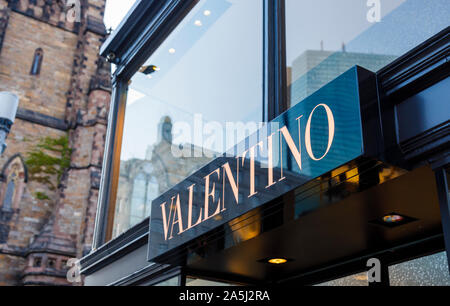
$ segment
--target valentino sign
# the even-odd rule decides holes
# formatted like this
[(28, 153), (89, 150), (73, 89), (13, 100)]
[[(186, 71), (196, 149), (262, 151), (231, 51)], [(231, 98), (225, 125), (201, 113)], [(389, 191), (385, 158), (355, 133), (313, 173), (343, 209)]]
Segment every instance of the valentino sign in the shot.
[[(265, 190), (286, 179), (283, 173), (283, 167), (279, 167), (279, 178), (275, 179), (274, 166), (274, 149), (279, 150), (282, 156), (283, 145), (274, 147), (274, 138), (277, 137), (286, 144), (289, 152), (297, 164), (298, 169), (302, 170), (302, 144), (295, 142), (287, 126), (283, 126), (274, 133), (243, 152), (235, 158), (235, 172), (231, 167), (230, 162), (225, 162), (203, 178), (201, 193), (205, 195), (200, 199), (195, 199), (194, 189), (196, 186), (195, 182), (187, 188), (188, 193), (187, 204), (182, 207), (179, 193), (171, 197), (169, 206), (167, 202), (160, 204), (164, 233), (164, 240), (173, 239), (175, 233), (179, 235), (220, 214), (226, 210), (225, 204), (226, 188), (222, 188), (221, 197), (216, 198), (216, 184), (222, 180), (222, 187), (228, 183), (231, 188), (236, 205), (240, 204), (239, 192), (240, 190), (239, 171), (245, 171), (249, 172), (243, 177), (248, 177), (250, 181), (246, 182), (251, 188), (246, 188), (244, 196), (251, 198), (259, 194), (255, 184), (258, 150), (267, 150), (268, 162), (265, 175), (266, 183)], [(333, 112), (327, 104), (318, 104), (308, 116), (304, 139), (304, 145), (310, 159), (316, 161), (324, 159), (328, 154), (332, 146), (335, 134), (335, 124)], [(313, 151), (311, 136), (312, 120), (313, 116), (321, 107), (326, 113), (328, 129), (328, 140), (325, 152), (318, 157)], [(196, 221), (193, 220), (193, 205), (194, 201), (198, 202), (203, 200), (203, 205), (197, 213), (198, 217)], [(188, 213), (187, 224), (183, 222), (183, 209), (187, 209)], [(301, 135), (301, 121), (303, 114), (296, 119)], [(303, 138), (299, 134), (298, 142)]]
[(375, 157), (379, 148), (372, 147), (367, 137), (378, 137), (377, 107), (374, 74), (358, 67), (354, 67), (298, 104), (237, 146), (231, 151), (218, 158), (158, 198), (153, 201), (150, 227), (149, 260), (165, 263), (175, 260), (174, 252), (181, 247), (188, 248), (197, 238), (266, 203), (310, 181), (362, 156), (369, 155)]

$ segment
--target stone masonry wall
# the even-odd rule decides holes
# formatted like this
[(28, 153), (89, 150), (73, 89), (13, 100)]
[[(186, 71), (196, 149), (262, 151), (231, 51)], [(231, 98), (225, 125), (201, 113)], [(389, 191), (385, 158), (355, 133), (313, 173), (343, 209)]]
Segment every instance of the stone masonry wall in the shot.
[[(20, 98), (20, 107), (58, 118), (64, 119), (66, 107), (66, 94), (70, 84), (73, 60), (77, 42), (77, 35), (73, 33), (56, 28), (50, 25), (11, 11), (0, 59), (0, 91), (5, 90), (18, 94)], [(30, 75), (30, 72), (35, 50), (42, 47), (44, 54), (44, 58), (39, 76)]]
[[(66, 279), (67, 260), (75, 256), (79, 258), (87, 253), (91, 248), (101, 171), (110, 99), (110, 67), (98, 54), (99, 48), (104, 41), (106, 33), (102, 21), (106, 0), (81, 0), (82, 8), (81, 23), (71, 24), (65, 21), (61, 3), (55, 0), (38, 1), (18, 0), (0, 0), (0, 24), (5, 25), (0, 30), (0, 35), (3, 39), (3, 46), (0, 50), (0, 91), (8, 91), (18, 94), (20, 101), (18, 117), (7, 140), (8, 148), (0, 159), (0, 218), (0, 285), (71, 285)], [(72, 152), (68, 169), (62, 176), (58, 188), (53, 190), (47, 185), (31, 179), (25, 162), (29, 153), (37, 147), (44, 137), (55, 139), (67, 137)], [(24, 189), (14, 195), (14, 199), (20, 198), (11, 211), (5, 204), (7, 186), (16, 178), (10, 174), (16, 169), (8, 170), (13, 161), (22, 161), (25, 172), (15, 186)], [(44, 55), (40, 75), (30, 75), (34, 54), (37, 48), (43, 48)], [(50, 180), (57, 186), (56, 174)]]
[(2, 254), (0, 254), (0, 271), (3, 271), (0, 274), (0, 286), (5, 286), (15, 284), (20, 284), (21, 276), (20, 278), (21, 273), (25, 267), (26, 263), (25, 259), (20, 257)]
[[(26, 248), (34, 235), (37, 235), (52, 211), (56, 202), (57, 194), (57, 190), (50, 190), (48, 186), (42, 184), (34, 181), (29, 181), (26, 185), (20, 204), (20, 212), (18, 220), (11, 228), (9, 235), (8, 244), (15, 248)], [(17, 120), (12, 129), (7, 141), (8, 147), (4, 154), (0, 159), (0, 165), (4, 165), (8, 159), (18, 152), (25, 158), (29, 152), (35, 149), (43, 135), (57, 138), (65, 135), (67, 133), (39, 125), (20, 120)], [(52, 200), (38, 200), (35, 195), (38, 191), (44, 193)]]

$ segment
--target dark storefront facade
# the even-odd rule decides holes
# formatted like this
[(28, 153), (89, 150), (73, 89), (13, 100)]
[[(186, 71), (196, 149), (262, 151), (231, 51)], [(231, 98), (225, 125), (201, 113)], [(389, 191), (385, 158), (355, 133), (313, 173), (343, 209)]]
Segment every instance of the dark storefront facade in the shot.
[(113, 76), (114, 87), (92, 252), (80, 261), (86, 285), (265, 285), (270, 284), (321, 285), (369, 285), (367, 270), (380, 263), (381, 285), (450, 285), (450, 201), (449, 186), (450, 108), (450, 8), (447, 0), (426, 1), (420, 0), (343, 1), (255, 0), (138, 0), (123, 22), (102, 47), (101, 54), (116, 66)]

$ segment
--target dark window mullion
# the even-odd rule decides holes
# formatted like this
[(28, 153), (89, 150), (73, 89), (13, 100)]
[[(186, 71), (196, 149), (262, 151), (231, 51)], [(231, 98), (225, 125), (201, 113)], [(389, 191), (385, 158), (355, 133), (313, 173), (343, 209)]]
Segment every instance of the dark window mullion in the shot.
[(285, 5), (285, 0), (264, 0), (264, 83), (264, 103), (263, 121), (270, 121), (288, 109), (286, 93), (287, 83), (286, 78), (286, 62)]
[(113, 89), (111, 97), (112, 101), (108, 121), (108, 128), (106, 138), (104, 158), (103, 162), (99, 196), (93, 239), (92, 249), (97, 249), (107, 242), (111, 233), (111, 214), (115, 207), (115, 201), (112, 201), (111, 197), (115, 197), (114, 190), (114, 184), (119, 177), (114, 172), (117, 165), (117, 160), (120, 160), (121, 137), (122, 133), (127, 95), (127, 91), (128, 87), (126, 82), (117, 79), (113, 81)]

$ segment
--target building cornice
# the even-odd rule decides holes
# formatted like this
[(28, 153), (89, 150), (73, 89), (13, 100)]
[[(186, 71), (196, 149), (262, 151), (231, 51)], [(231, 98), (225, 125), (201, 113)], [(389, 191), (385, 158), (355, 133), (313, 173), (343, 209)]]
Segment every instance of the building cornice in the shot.
[(450, 75), (450, 25), (426, 41), (419, 45), (379, 71), (377, 73), (380, 85), (384, 94), (388, 97), (390, 102), (396, 103), (396, 101), (400, 102), (406, 98), (434, 84)]
[(3, 42), (6, 31), (8, 25), (9, 17), (9, 9), (3, 9), (1, 10), (0, 11), (0, 53), (1, 53)]
[(77, 34), (80, 29), (80, 22), (71, 22), (66, 19), (63, 5), (62, 1), (61, 3), (44, 1), (42, 5), (35, 4), (34, 5), (32, 1), (10, 0), (8, 2), (8, 8), (14, 12), (25, 16), (61, 29), (70, 32)]
[[(84, 32), (88, 31), (105, 38), (107, 34), (106, 28), (102, 20), (96, 17), (89, 15), (83, 20), (74, 22), (68, 21), (65, 15), (64, 7), (63, 7), (56, 3), (49, 5), (45, 3), (41, 6), (28, 3), (27, 6), (20, 5), (18, 0), (13, 0), (9, 2), (8, 7), (12, 12), (25, 16), (58, 28), (71, 33), (78, 34), (82, 28), (82, 22), (86, 23), (86, 27), (84, 28)], [(81, 13), (83, 16), (83, 6), (81, 9)]]
[(67, 131), (69, 127), (66, 121), (62, 119), (50, 116), (37, 112), (23, 108), (19, 108), (17, 112), (16, 118), (33, 123), (59, 130), (63, 131)]
[(146, 218), (145, 220), (138, 224), (128, 231), (96, 250), (94, 250), (88, 255), (81, 259), (80, 263), (82, 268), (81, 269), (82, 273), (90, 274), (102, 268), (144, 245), (148, 243), (149, 227), (149, 218)]
[[(398, 124), (400, 119), (405, 120), (413, 111), (412, 106), (423, 98), (416, 95), (422, 95), (434, 86), (442, 82), (450, 76), (450, 27), (447, 27), (426, 41), (419, 45), (379, 71), (377, 75), (380, 92), (380, 106), (382, 110), (385, 140), (385, 144), (388, 149), (390, 161), (401, 161), (403, 166), (409, 168), (429, 163), (433, 169), (444, 166), (449, 162), (448, 150), (449, 146), (448, 141), (450, 134), (450, 121), (445, 122), (430, 129), (421, 131), (416, 135), (412, 135), (407, 139), (402, 137)], [(403, 105), (401, 113), (399, 109), (400, 105)]]

